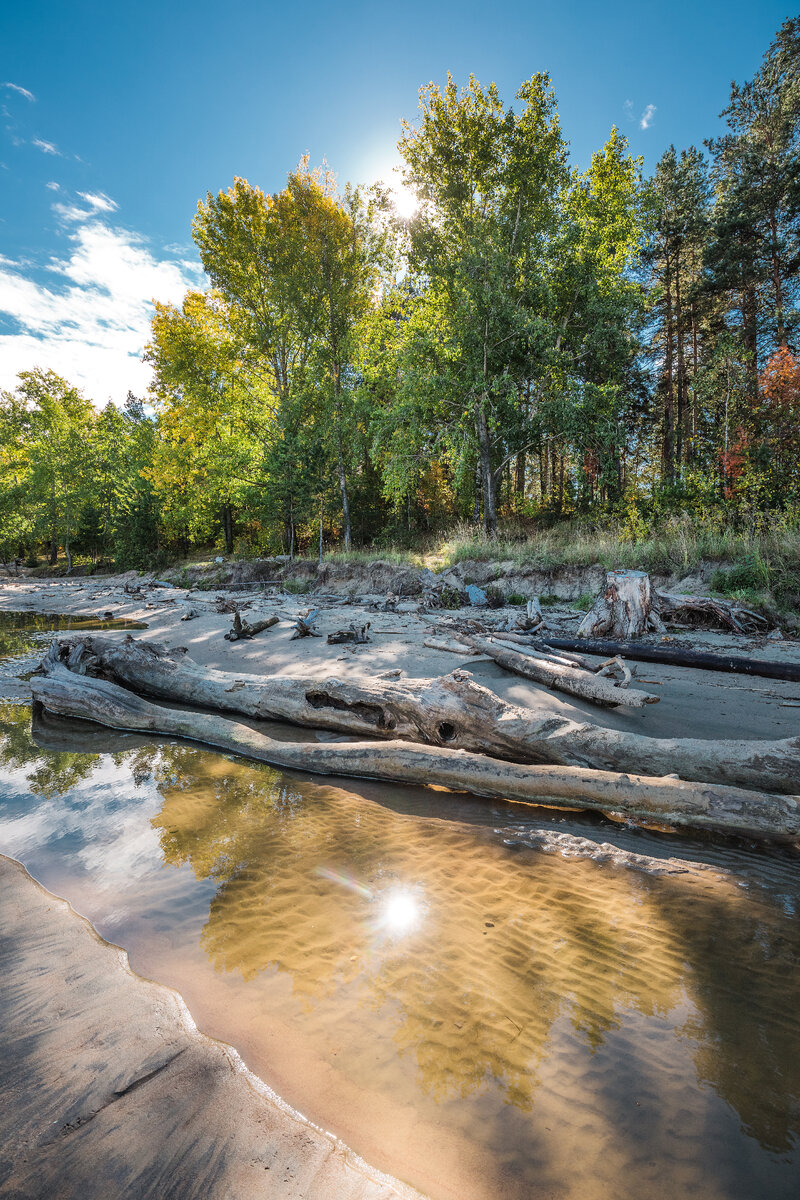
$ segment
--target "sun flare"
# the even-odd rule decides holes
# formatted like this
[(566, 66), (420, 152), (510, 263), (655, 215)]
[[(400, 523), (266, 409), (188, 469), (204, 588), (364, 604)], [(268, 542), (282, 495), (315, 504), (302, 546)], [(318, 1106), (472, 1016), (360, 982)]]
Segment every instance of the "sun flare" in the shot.
[(419, 202), (416, 193), (405, 185), (401, 185), (393, 190), (393, 197), (392, 201), (395, 212), (402, 220), (407, 221), (411, 220), (416, 213), (419, 207)]

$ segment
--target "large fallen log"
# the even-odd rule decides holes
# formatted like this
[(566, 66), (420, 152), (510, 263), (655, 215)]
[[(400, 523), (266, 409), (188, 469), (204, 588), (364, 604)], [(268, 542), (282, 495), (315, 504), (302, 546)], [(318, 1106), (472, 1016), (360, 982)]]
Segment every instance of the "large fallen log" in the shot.
[(115, 684), (75, 673), (54, 657), (45, 663), (45, 674), (32, 680), (34, 702), (55, 715), (94, 721), (111, 728), (181, 737), (282, 767), (304, 771), (440, 787), (496, 798), (621, 812), (630, 818), (786, 840), (800, 837), (800, 797), (756, 793), (736, 788), (683, 781), (673, 777), (655, 778), (579, 768), (523, 765), (440, 747), (434, 748), (394, 741), (339, 744), (288, 743), (276, 741), (248, 727), (219, 716), (160, 707)]
[(555, 649), (570, 650), (580, 649), (586, 653), (608, 656), (622, 655), (631, 660), (697, 668), (719, 672), (732, 673), (800, 682), (800, 662), (782, 662), (746, 657), (740, 654), (726, 655), (691, 650), (673, 646), (620, 642), (604, 639), (591, 640), (571, 638), (548, 637), (548, 645)]
[(493, 639), (464, 634), (461, 639), (480, 653), (488, 656), (506, 669), (543, 685), (600, 705), (640, 708), (647, 704), (656, 703), (660, 698), (640, 690), (620, 687), (614, 680), (596, 675), (568, 663), (559, 663), (550, 658), (541, 657), (534, 651), (523, 653), (503, 646)]
[(55, 637), (45, 662), (69, 660), (73, 668), (112, 680), (139, 693), (178, 703), (261, 719), (278, 719), (311, 728), (467, 750), (521, 762), (585, 766), (659, 776), (676, 773), (683, 778), (794, 795), (800, 779), (800, 737), (768, 741), (660, 739), (577, 721), (548, 712), (543, 716), (508, 703), (470, 678), (468, 671), (458, 669), (438, 679), (312, 678), (239, 674), (199, 666), (183, 652), (127, 637), (119, 642), (103, 636)]

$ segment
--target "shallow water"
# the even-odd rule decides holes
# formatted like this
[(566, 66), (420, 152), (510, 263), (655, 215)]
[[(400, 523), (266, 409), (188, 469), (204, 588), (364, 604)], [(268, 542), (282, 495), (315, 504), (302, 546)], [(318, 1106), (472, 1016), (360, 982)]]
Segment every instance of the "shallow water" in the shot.
[(137, 629), (147, 628), (145, 624), (123, 618), (106, 618), (89, 615), (69, 615), (49, 613), (0, 610), (0, 692), (5, 680), (17, 678), (36, 667), (53, 633), (63, 631)]
[(9, 705), (0, 710), (0, 850), (21, 859), (38, 879), (89, 917), (103, 935), (127, 948), (136, 971), (179, 988), (200, 1028), (235, 1045), (249, 1066), (301, 1111), (341, 1136), (368, 1160), (440, 1199), (511, 1200), (540, 1196), (574, 1199), (796, 1197), (800, 1188), (800, 991), (800, 859), (790, 852), (636, 830), (595, 817), (477, 800), (441, 792), (300, 778), (196, 748), (61, 722), (40, 722), (31, 737), (29, 710)]

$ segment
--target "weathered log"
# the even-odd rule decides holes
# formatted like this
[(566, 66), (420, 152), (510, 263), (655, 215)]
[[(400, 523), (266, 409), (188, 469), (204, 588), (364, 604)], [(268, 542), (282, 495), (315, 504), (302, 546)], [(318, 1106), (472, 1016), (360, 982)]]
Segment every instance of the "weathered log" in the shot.
[(610, 679), (591, 674), (571, 664), (555, 662), (552, 657), (544, 658), (536, 655), (534, 651), (519, 652), (503, 647), (493, 640), (472, 635), (464, 635), (463, 640), (477, 650), (493, 659), (504, 668), (543, 685), (600, 705), (638, 708), (648, 704), (658, 702), (660, 698), (636, 689), (623, 689)]
[(587, 641), (574, 638), (548, 638), (548, 644), (557, 649), (568, 650), (581, 649), (588, 653), (609, 656), (620, 654), (631, 660), (681, 666), (727, 673), (732, 673), (800, 682), (800, 663), (758, 659), (737, 655), (723, 655), (686, 649), (672, 646), (623, 643), (602, 639)]
[(476, 654), (471, 648), (462, 642), (452, 639), (425, 638), (423, 644), (425, 647), (436, 650), (465, 656), (475, 658)]
[(733, 602), (711, 597), (668, 593), (660, 591), (656, 593), (658, 613), (665, 622), (675, 621), (689, 617), (713, 618), (713, 624), (741, 633), (758, 628), (759, 625), (766, 627), (770, 624), (765, 617)]
[(317, 637), (322, 635), (312, 627), (320, 615), (318, 610), (309, 610), (304, 614), (298, 616), (296, 620), (295, 627), (290, 640), (311, 636)]
[(183, 711), (157, 706), (110, 682), (76, 675), (58, 661), (49, 662), (46, 674), (32, 681), (34, 701), (55, 715), (92, 720), (112, 728), (177, 736), (289, 769), (440, 787), (496, 798), (616, 811), (633, 818), (769, 838), (792, 839), (800, 837), (800, 797), (756, 793), (735, 788), (683, 781), (671, 776), (655, 778), (579, 768), (520, 765), (465, 752), (400, 743), (296, 744), (276, 741), (248, 727), (213, 714)]
[(234, 615), (232, 629), (224, 635), (225, 640), (233, 642), (240, 640), (251, 639), (259, 633), (264, 631), (279, 623), (279, 617), (274, 615), (261, 621), (249, 622), (242, 619), (240, 612), (236, 611)]
[(605, 590), (599, 595), (593, 606), (583, 619), (577, 631), (579, 637), (596, 637), (606, 635), (615, 639), (625, 639), (638, 638), (648, 631), (660, 632), (664, 628), (659, 615), (649, 577), (646, 572), (630, 570), (616, 570), (607, 573)]
[(370, 641), (368, 631), (371, 623), (367, 622), (366, 624), (359, 627), (352, 623), (348, 630), (338, 630), (328, 635), (327, 640), (327, 644), (333, 645), (338, 644), (364, 644)]
[(399, 739), (487, 753), (500, 758), (528, 762), (586, 766), (660, 776), (675, 773), (684, 778), (760, 790), (795, 794), (800, 780), (800, 737), (773, 740), (663, 739), (603, 728), (548, 712), (543, 716), (508, 703), (475, 682), (463, 668), (437, 679), (376, 680), (245, 675), (198, 666), (183, 652), (126, 637), (123, 641), (85, 634), (80, 639), (61, 636), (53, 640), (46, 659), (56, 662), (69, 655), (77, 642), (83, 643), (91, 674), (100, 675), (146, 695), (178, 703), (262, 719), (272, 719), (359, 736)]

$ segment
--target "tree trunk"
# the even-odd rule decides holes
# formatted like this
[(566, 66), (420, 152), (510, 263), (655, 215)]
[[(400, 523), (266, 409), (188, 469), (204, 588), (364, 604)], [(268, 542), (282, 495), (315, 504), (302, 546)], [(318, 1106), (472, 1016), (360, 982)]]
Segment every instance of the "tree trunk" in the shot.
[(271, 677), (220, 671), (198, 666), (187, 655), (128, 637), (121, 642), (90, 636), (54, 638), (42, 669), (65, 660), (144, 694), (177, 703), (262, 719), (280, 719), (303, 726), (383, 739), (393, 738), (486, 753), (514, 761), (576, 765), (657, 775), (676, 773), (684, 778), (795, 795), (800, 777), (800, 737), (768, 741), (661, 739), (603, 728), (551, 714), (539, 718), (535, 712), (509, 704), (459, 670), (439, 679), (359, 680)]
[(483, 505), (484, 528), (487, 536), (491, 537), (495, 536), (497, 528), (496, 490), (495, 477), (492, 467), (491, 458), (491, 440), (486, 413), (482, 401), (477, 401), (476, 406), (476, 424), (479, 447)]
[(608, 571), (605, 591), (599, 595), (592, 608), (583, 619), (577, 631), (579, 637), (607, 637), (614, 640), (627, 640), (640, 637), (650, 630), (663, 631), (649, 577), (645, 572), (630, 570)]
[(51, 663), (48, 674), (33, 681), (34, 702), (56, 715), (93, 720), (109, 727), (184, 738), (288, 769), (439, 787), (491, 797), (572, 807), (610, 809), (638, 819), (786, 840), (800, 837), (800, 798), (683, 781), (671, 776), (657, 778), (580, 768), (524, 766), (448, 749), (409, 745), (399, 741), (338, 744), (289, 743), (276, 741), (246, 726), (209, 713), (189, 712), (157, 706), (115, 684), (74, 673), (59, 663)]
[(338, 469), (340, 492), (341, 496), (344, 530), (344, 547), (347, 552), (352, 546), (351, 525), (349, 503), (342, 438), (340, 433), (337, 440), (338, 456)]
[(665, 356), (664, 381), (665, 385), (663, 430), (662, 439), (662, 472), (668, 484), (674, 483), (675, 470), (674, 419), (673, 396), (673, 332), (672, 309), (672, 283), (668, 256), (665, 275), (666, 303)]
[(231, 505), (229, 503), (225, 503), (222, 510), (222, 518), (225, 552), (229, 555), (233, 550), (233, 517)]

